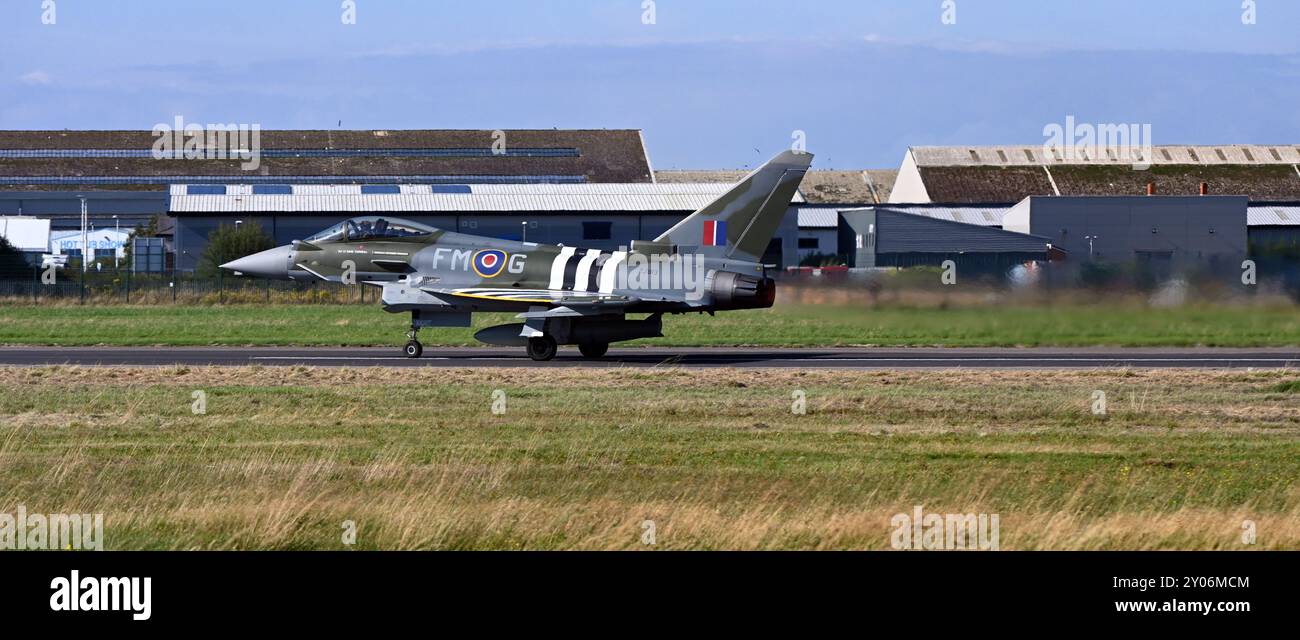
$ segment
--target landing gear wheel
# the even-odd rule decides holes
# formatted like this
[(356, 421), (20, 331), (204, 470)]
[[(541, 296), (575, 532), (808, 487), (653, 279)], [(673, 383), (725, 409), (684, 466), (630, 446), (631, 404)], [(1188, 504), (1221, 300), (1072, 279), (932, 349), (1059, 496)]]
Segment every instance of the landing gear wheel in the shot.
[(411, 339), (404, 347), (404, 352), (407, 358), (420, 358), (422, 354), (422, 343)]
[(538, 362), (552, 360), (556, 355), (558, 350), (558, 346), (554, 338), (547, 336), (541, 336), (528, 339), (527, 352), (530, 358)]
[(605, 356), (609, 347), (609, 343), (579, 343), (579, 350), (585, 358), (593, 360), (599, 359)]

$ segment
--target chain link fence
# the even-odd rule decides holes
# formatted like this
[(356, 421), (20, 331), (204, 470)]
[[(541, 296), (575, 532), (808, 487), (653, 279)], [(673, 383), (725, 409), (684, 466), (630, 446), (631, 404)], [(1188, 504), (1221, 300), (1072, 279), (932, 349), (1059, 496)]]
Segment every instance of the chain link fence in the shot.
[(11, 271), (0, 277), (0, 301), (11, 304), (204, 304), (250, 303), (297, 304), (373, 304), (379, 300), (380, 289), (359, 284), (351, 286), (321, 281), (285, 281), (232, 276), (204, 277), (185, 272), (141, 274), (123, 270), (87, 271), (84, 275), (76, 270), (33, 268), (25, 277)]

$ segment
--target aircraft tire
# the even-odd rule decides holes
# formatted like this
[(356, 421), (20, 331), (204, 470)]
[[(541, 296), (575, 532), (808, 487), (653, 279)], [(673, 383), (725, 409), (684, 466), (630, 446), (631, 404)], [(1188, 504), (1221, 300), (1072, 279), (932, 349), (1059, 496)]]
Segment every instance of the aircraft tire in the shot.
[(412, 340), (407, 343), (404, 348), (404, 353), (407, 358), (420, 358), (422, 354), (422, 345), (419, 341)]
[(558, 350), (558, 346), (554, 338), (550, 336), (541, 336), (528, 339), (527, 352), (532, 360), (541, 362), (552, 360), (556, 355)]
[(605, 356), (609, 347), (609, 343), (579, 343), (579, 350), (584, 357), (591, 360), (596, 360)]

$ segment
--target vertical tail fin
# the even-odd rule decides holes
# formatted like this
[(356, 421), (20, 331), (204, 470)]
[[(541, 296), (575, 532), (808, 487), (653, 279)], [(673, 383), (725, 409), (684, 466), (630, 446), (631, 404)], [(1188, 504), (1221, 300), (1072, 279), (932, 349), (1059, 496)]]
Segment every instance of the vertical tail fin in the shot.
[(811, 165), (813, 154), (785, 151), (751, 173), (725, 194), (691, 215), (657, 238), (654, 242), (689, 247), (699, 247), (699, 252), (731, 258), (759, 261), (767, 248), (790, 204), (804, 175)]

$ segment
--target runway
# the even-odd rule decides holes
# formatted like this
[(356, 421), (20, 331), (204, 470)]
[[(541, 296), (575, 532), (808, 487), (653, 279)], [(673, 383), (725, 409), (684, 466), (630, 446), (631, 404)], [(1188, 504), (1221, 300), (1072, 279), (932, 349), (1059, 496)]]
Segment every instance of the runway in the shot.
[(759, 347), (677, 348), (660, 347), (612, 349), (604, 360), (586, 361), (574, 348), (562, 348), (556, 360), (540, 363), (528, 359), (521, 349), (489, 348), (426, 348), (422, 359), (406, 359), (394, 348), (233, 347), (0, 347), (0, 365), (166, 366), (171, 365), (208, 366), (425, 367), (466, 368), (515, 367), (723, 367), (805, 369), (1060, 369), (1131, 368), (1275, 369), (1300, 366), (1300, 349), (1241, 349), (1179, 348), (1143, 349), (1087, 348), (782, 348)]

